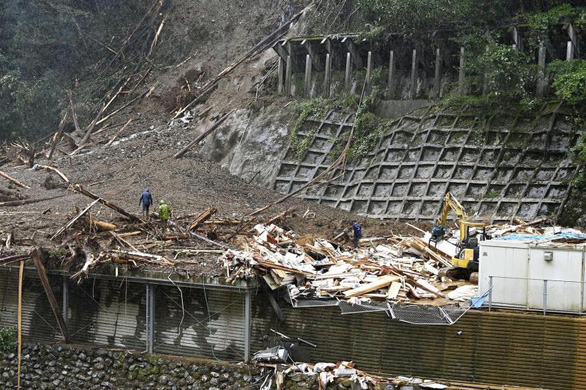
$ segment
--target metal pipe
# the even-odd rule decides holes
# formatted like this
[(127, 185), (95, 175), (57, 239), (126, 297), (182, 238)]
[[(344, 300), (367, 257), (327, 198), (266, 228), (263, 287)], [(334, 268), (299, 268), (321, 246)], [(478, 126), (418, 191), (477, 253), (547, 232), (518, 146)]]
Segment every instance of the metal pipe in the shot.
[(62, 315), (65, 322), (66, 325), (68, 321), (69, 296), (69, 288), (68, 277), (63, 275), (62, 280)]
[(154, 332), (155, 320), (154, 316), (155, 306), (155, 299), (154, 290), (155, 286), (152, 284), (146, 284), (146, 322), (146, 349), (147, 353), (151, 354), (153, 353), (155, 330)]
[(251, 321), (251, 292), (247, 291), (245, 295), (245, 319), (244, 340), (245, 346), (244, 357), (244, 361), (248, 363), (250, 360), (250, 343)]
[(493, 276), (489, 276), (489, 311), (491, 311), (492, 307), (492, 299), (493, 281)]
[(547, 307), (547, 282), (548, 282), (545, 278), (543, 281), (544, 283), (543, 290), (543, 313), (544, 317), (546, 315)]

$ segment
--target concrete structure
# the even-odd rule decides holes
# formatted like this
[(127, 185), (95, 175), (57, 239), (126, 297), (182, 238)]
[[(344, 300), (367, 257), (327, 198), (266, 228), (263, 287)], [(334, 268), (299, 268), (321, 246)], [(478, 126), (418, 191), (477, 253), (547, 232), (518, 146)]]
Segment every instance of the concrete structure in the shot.
[[(451, 192), (462, 202), (470, 216), (475, 214), (488, 221), (510, 221), (514, 216), (528, 221), (540, 216), (554, 216), (559, 213), (569, 194), (571, 182), (579, 167), (568, 152), (578, 142), (583, 130), (577, 129), (556, 106), (547, 107), (536, 117), (511, 116), (505, 115), (481, 117), (465, 114), (456, 115), (451, 113), (421, 108), (392, 122), (390, 130), (382, 136), (377, 146), (363, 158), (334, 171), (328, 183), (312, 187), (300, 196), (329, 206), (341, 208), (372, 217), (432, 220), (439, 214), (446, 190)], [(353, 116), (331, 111), (322, 118), (309, 118), (298, 137), (310, 137), (308, 150), (299, 158), (293, 149), (289, 148), (272, 187), (283, 194), (294, 192), (324, 171), (337, 157), (334, 143), (352, 128)]]
[[(370, 76), (375, 69), (382, 68), (387, 75), (383, 88), (388, 99), (436, 99), (444, 95), (445, 90), (449, 88), (455, 89), (459, 94), (474, 93), (485, 94), (489, 92), (487, 86), (478, 91), (467, 91), (466, 84), (467, 71), (466, 66), (466, 48), (455, 44), (450, 33), (439, 32), (426, 43), (412, 41), (399, 35), (392, 35), (386, 41), (366, 39), (357, 34), (341, 34), (326, 36), (295, 37), (281, 40), (272, 47), (279, 57), (279, 69), (286, 66), (286, 71), (278, 71), (277, 92), (300, 97), (320, 96), (330, 96), (333, 88), (334, 93), (360, 93), (365, 80), (368, 92), (371, 86)], [(564, 25), (560, 24), (557, 28), (567, 30), (562, 34), (552, 34), (552, 38), (542, 42), (543, 49), (539, 49), (539, 53), (533, 53), (531, 47), (525, 44), (526, 37), (529, 32), (516, 26), (508, 29), (503, 35), (499, 43), (510, 45), (515, 49), (535, 56), (539, 71), (536, 95), (542, 96), (547, 92), (548, 78), (544, 77), (543, 70), (548, 63), (557, 59), (568, 60), (580, 57), (580, 37), (572, 24)], [(332, 83), (332, 74), (337, 72), (343, 75), (343, 82)], [(299, 79), (298, 87), (286, 87), (297, 84), (292, 80)]]

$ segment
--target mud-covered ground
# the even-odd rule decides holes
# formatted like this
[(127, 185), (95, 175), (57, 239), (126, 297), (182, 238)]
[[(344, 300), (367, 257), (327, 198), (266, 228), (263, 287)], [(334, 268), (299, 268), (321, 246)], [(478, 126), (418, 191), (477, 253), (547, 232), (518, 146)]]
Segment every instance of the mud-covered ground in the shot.
[[(216, 218), (243, 219), (248, 214), (280, 199), (283, 195), (233, 176), (213, 162), (205, 160), (198, 156), (197, 148), (178, 160), (172, 156), (194, 136), (182, 125), (169, 126), (167, 122), (153, 118), (142, 124), (137, 124), (130, 137), (121, 136), (120, 140), (107, 147), (103, 146), (113, 135), (101, 133), (94, 137), (93, 145), (70, 157), (59, 154), (52, 164), (67, 176), (72, 183), (80, 184), (92, 192), (136, 215), (140, 215), (139, 196), (144, 188), (149, 187), (156, 203), (163, 199), (171, 206), (175, 217), (200, 213), (208, 208), (217, 208)], [(19, 188), (4, 179), (0, 179), (0, 189), (27, 199), (38, 199), (59, 196), (55, 199), (19, 206), (0, 207), (0, 234), (12, 233), (16, 243), (34, 244), (49, 248), (58, 246), (63, 240), (50, 240), (51, 236), (93, 200), (69, 190), (67, 184), (56, 174), (43, 169), (32, 170), (28, 166), (11, 163), (0, 168), (5, 173), (27, 185), (30, 189)], [(301, 237), (321, 237), (332, 238), (344, 229), (349, 229), (352, 220), (356, 218), (363, 224), (365, 237), (405, 233), (420, 234), (405, 224), (358, 217), (350, 213), (296, 198), (290, 198), (284, 202), (271, 207), (258, 215), (253, 223), (264, 222), (293, 206), (297, 209), (289, 216), (278, 222), (280, 226), (294, 231)], [(91, 209), (92, 218), (122, 225), (126, 222), (114, 211), (99, 204)], [(189, 261), (201, 261), (200, 271), (208, 274), (216, 268), (213, 258), (218, 255), (190, 256)], [(240, 247), (248, 237), (238, 237), (226, 242), (226, 235), (216, 238), (233, 247)], [(198, 249), (214, 247), (198, 240), (180, 245)], [(128, 238), (136, 244), (145, 244), (145, 237)], [(16, 249), (3, 249), (4, 256), (18, 251), (18, 244)], [(46, 159), (37, 155), (36, 164), (47, 164)]]

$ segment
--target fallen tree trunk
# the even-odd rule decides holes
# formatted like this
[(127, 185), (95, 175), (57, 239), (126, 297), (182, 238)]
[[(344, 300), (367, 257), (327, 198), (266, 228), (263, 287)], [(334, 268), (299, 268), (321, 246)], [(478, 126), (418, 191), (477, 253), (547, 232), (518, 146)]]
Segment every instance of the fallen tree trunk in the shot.
[(223, 70), (213, 79), (207, 82), (200, 94), (183, 108), (177, 111), (173, 119), (175, 119), (189, 108), (195, 104), (214, 88), (222, 78), (229, 74), (242, 63), (256, 54), (263, 51), (267, 47), (273, 44), (273, 42), (283, 36), (290, 28), (292, 23), (297, 21), (309, 7), (307, 7), (295, 15), (288, 21), (272, 33), (263, 39), (239, 59)]
[(74, 185), (70, 186), (71, 190), (95, 200), (119, 213), (132, 221), (143, 223), (145, 223), (143, 220), (136, 216), (129, 213), (123, 209), (116, 205), (92, 193), (79, 184)]
[(96, 228), (97, 230), (102, 231), (111, 231), (117, 229), (117, 225), (108, 222), (97, 220), (91, 219), (90, 221), (90, 225)]
[(215, 130), (231, 115), (234, 110), (231, 110), (226, 114), (214, 123), (209, 129), (205, 131), (201, 134), (195, 139), (186, 146), (180, 151), (174, 155), (174, 158), (179, 158), (185, 154), (191, 148), (197, 144)]
[(78, 219), (86, 213), (97, 203), (98, 203), (98, 200), (94, 200), (94, 202), (93, 202), (80, 212), (72, 219), (65, 225), (56, 232), (50, 239), (53, 240), (64, 232), (68, 228), (74, 224)]
[(34, 164), (36, 165), (32, 168), (35, 169), (43, 169), (48, 170), (54, 172), (66, 183), (70, 183), (69, 179), (60, 171), (58, 169), (51, 166), (38, 164)]
[(31, 254), (42, 284), (50, 304), (52, 310), (54, 314), (64, 339), (65, 343), (70, 343), (70, 336), (59, 306), (51, 288), (46, 272), (39, 255), (39, 248), (33, 250)]
[(30, 189), (30, 187), (15, 179), (5, 173), (1, 171), (0, 172), (0, 177), (2, 177), (6, 179), (16, 185), (22, 188), (29, 189)]
[(57, 195), (59, 196), (55, 196), (43, 198), (24, 200), (2, 202), (0, 202), (0, 207), (15, 206), (30, 204), (45, 201), (60, 198), (66, 196), (64, 195)]
[(109, 141), (105, 146), (106, 147), (112, 144), (116, 139), (126, 128), (132, 121), (132, 118), (130, 118), (122, 127), (122, 128), (118, 130), (115, 134)]
[(48, 157), (48, 161), (50, 161), (51, 160), (57, 145), (61, 139), (65, 125), (67, 118), (68, 114), (66, 110), (59, 124), (57, 133), (56, 134), (53, 141)]
[(14, 262), (28, 259), (32, 256), (29, 254), (22, 254), (20, 255), (15, 255), (2, 258), (0, 258), (0, 263), (1, 265), (5, 265)]

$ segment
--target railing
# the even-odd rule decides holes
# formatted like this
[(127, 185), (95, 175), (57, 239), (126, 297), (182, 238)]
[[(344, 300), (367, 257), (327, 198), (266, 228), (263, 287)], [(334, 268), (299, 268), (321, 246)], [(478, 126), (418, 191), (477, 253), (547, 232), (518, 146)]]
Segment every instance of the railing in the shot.
[(544, 315), (548, 312), (580, 314), (585, 314), (586, 283), (579, 281), (569, 281), (565, 280), (496, 276), (488, 276), (488, 288), (484, 291), (489, 294), (485, 305), (490, 310), (495, 307), (534, 311), (541, 311)]

